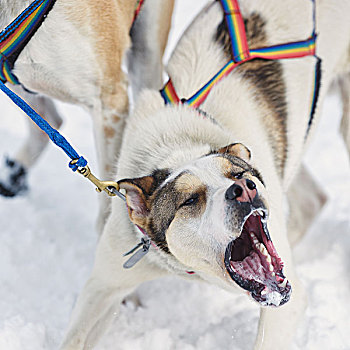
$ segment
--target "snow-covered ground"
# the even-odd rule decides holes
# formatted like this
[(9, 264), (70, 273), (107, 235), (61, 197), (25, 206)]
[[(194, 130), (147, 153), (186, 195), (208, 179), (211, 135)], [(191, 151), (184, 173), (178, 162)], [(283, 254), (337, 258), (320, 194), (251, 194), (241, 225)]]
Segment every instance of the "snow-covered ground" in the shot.
[[(57, 348), (61, 340), (76, 298), (92, 267), (96, 242), (95, 223), (98, 205), (98, 196), (88, 182), (68, 169), (66, 155), (50, 144), (29, 176), (30, 191), (26, 196), (13, 199), (0, 198), (0, 350), (49, 350)], [(330, 201), (313, 227), (295, 249), (295, 258), (300, 276), (308, 291), (309, 305), (305, 319), (300, 326), (294, 349), (324, 349), (331, 350), (350, 349), (350, 195), (350, 168), (344, 145), (337, 132), (340, 114), (340, 100), (335, 93), (325, 101), (323, 119), (315, 141), (307, 155), (308, 165), (328, 193)], [(186, 282), (172, 277), (143, 285), (140, 289), (142, 307), (136, 308), (130, 304), (122, 306), (120, 313), (99, 346), (100, 350), (182, 350), (251, 349), (254, 339), (258, 316), (258, 307), (245, 296), (232, 295), (213, 286)], [(59, 108), (66, 117), (62, 132), (89, 162), (92, 168), (98, 170), (92, 136), (92, 124), (88, 115), (78, 108), (59, 103)], [(0, 156), (7, 154), (12, 155), (27, 135), (25, 117), (1, 94)], [(204, 0), (193, 2), (178, 0), (177, 13), (187, 17), (203, 4)], [(186, 22), (177, 15), (172, 45)]]

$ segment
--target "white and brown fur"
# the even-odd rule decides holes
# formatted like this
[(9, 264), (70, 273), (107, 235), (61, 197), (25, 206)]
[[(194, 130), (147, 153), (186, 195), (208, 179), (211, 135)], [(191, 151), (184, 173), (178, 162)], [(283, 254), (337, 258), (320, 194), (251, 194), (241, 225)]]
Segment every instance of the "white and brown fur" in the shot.
[[(350, 68), (350, 23), (347, 19), (350, 3), (345, 1), (332, 4), (317, 0), (317, 53), (322, 60), (322, 82), (318, 104), (311, 131), (305, 140), (310, 114), (310, 97), (312, 93), (315, 59), (312, 57), (274, 62), (253, 61), (242, 66), (218, 84), (211, 92), (201, 108), (215, 119), (204, 118), (197, 111), (186, 106), (166, 106), (157, 91), (145, 91), (141, 96), (134, 112), (127, 122), (116, 176), (127, 195), (128, 213), (122, 200), (113, 200), (112, 210), (98, 244), (95, 263), (91, 276), (79, 296), (62, 349), (84, 349), (95, 346), (123, 298), (142, 282), (172, 273), (194, 280), (204, 280), (217, 284), (230, 291), (243, 291), (229, 277), (223, 264), (223, 257), (227, 244), (240, 233), (234, 221), (239, 219), (240, 211), (232, 211), (232, 221), (224, 222), (219, 214), (228, 212), (224, 196), (226, 190), (236, 181), (235, 170), (225, 156), (236, 156), (248, 163), (252, 170), (243, 176), (255, 181), (258, 192), (269, 211), (268, 228), (275, 246), (285, 265), (284, 271), (292, 286), (292, 295), (290, 301), (278, 308), (262, 307), (255, 349), (266, 350), (288, 348), (306, 306), (305, 293), (295, 273), (287, 233), (297, 236), (324, 203), (324, 196), (304, 168), (298, 175), (303, 154), (317, 123), (320, 109), (326, 93), (332, 82), (338, 78), (342, 81), (344, 112), (342, 130), (347, 147), (350, 152), (349, 76)], [(180, 97), (189, 97), (213, 76), (228, 60), (227, 38), (222, 26), (223, 15), (219, 2), (213, 2), (196, 18), (179, 43), (170, 61), (168, 70)], [(280, 1), (276, 0), (264, 1), (242, 0), (241, 5), (252, 47), (263, 43), (269, 45), (306, 39), (312, 31), (311, 1), (299, 0)], [(122, 268), (125, 259), (121, 255), (137, 244), (141, 237), (134, 224), (142, 226), (161, 249), (152, 249), (147, 256), (128, 271)], [(195, 192), (199, 197), (196, 206), (185, 208), (180, 204)], [(287, 194), (291, 205), (289, 219), (291, 232), (287, 232), (286, 202)], [(195, 271), (195, 275), (188, 275), (185, 271)], [(304, 204), (309, 208), (304, 212)]]
[[(62, 119), (51, 98), (83, 106), (92, 116), (100, 169), (99, 175), (104, 179), (109, 178), (119, 151), (126, 117), (129, 112), (128, 85), (132, 86), (133, 95), (136, 100), (139, 92), (144, 87), (159, 89), (162, 83), (162, 58), (170, 28), (174, 0), (147, 0), (132, 28), (136, 0), (103, 0), (98, 2), (90, 0), (57, 0), (47, 18), (17, 59), (13, 72), (25, 88), (34, 93), (29, 93), (17, 86), (8, 86), (27, 100), (29, 104), (55, 128), (60, 128)], [(29, 136), (17, 153), (10, 156), (17, 166), (9, 170), (9, 176), (16, 180), (16, 172), (19, 164), (26, 172), (32, 167), (48, 143), (48, 138), (29, 120)], [(0, 0), (0, 26), (4, 27), (20, 14), (32, 1), (27, 0)], [(122, 69), (123, 62), (127, 63), (129, 74), (127, 77)], [(16, 194), (16, 188), (13, 188), (12, 196)]]

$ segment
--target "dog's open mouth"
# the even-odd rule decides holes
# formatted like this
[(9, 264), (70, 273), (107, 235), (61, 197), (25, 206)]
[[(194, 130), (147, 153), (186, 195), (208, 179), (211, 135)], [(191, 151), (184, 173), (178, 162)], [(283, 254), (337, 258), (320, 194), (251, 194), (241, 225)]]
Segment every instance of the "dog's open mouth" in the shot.
[(266, 213), (262, 210), (253, 211), (245, 222), (240, 236), (231, 242), (228, 246), (225, 253), (225, 265), (232, 279), (242, 288), (250, 292), (252, 297), (257, 301), (264, 306), (281, 306), (289, 300), (291, 292), (291, 286), (287, 279), (283, 276), (283, 263), (276, 251), (270, 237), (264, 220)]

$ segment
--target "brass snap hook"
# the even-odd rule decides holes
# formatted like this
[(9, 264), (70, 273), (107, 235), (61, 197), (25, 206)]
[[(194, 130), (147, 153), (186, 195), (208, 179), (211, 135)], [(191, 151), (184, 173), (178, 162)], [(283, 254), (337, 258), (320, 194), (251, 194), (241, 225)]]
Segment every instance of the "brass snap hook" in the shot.
[[(102, 181), (93, 175), (89, 167), (85, 166), (86, 167), (79, 168), (77, 171), (82, 175), (93, 183), (96, 187), (96, 191), (100, 193), (103, 191), (105, 192), (111, 197), (117, 196), (125, 200), (125, 196), (120, 192), (119, 191), (119, 185), (117, 182), (113, 181)], [(78, 161), (76, 160), (72, 160), (71, 163), (74, 164)]]

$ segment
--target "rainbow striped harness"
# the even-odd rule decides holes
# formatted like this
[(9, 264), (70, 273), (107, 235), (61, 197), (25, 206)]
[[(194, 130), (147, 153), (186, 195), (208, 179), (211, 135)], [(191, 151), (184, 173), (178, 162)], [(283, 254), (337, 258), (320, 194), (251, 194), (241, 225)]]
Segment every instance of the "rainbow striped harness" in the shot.
[(311, 102), (311, 114), (308, 129), (310, 128), (318, 97), (320, 82), (320, 66), (321, 60), (317, 57), (315, 52), (316, 44), (315, 21), (315, 5), (313, 0), (314, 12), (314, 29), (312, 35), (307, 40), (303, 41), (294, 42), (256, 49), (250, 49), (247, 42), (244, 22), (239, 7), (238, 0), (220, 0), (223, 10), (231, 42), (232, 50), (232, 59), (222, 68), (204, 85), (193, 95), (189, 99), (179, 98), (170, 77), (168, 81), (160, 92), (164, 100), (165, 104), (186, 104), (197, 109), (205, 100), (214, 86), (234, 70), (237, 66), (254, 59), (277, 60), (282, 59), (299, 58), (307, 56), (312, 56), (316, 57), (317, 61), (315, 72), (313, 95)]
[(9, 82), (13, 84), (19, 84), (17, 77), (11, 72), (18, 57), (27, 44), (42, 24), (55, 3), (57, 0), (35, 0), (13, 21), (0, 33), (0, 80), (3, 82)]

